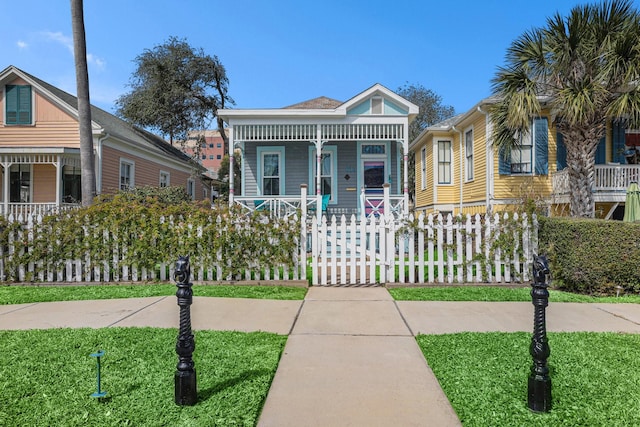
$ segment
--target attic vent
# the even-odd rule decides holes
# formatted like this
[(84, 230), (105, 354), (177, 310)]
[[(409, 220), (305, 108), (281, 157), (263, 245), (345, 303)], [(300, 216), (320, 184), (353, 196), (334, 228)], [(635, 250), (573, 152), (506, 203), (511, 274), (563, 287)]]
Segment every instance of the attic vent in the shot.
[(383, 112), (383, 99), (380, 97), (374, 97), (372, 98), (371, 99), (371, 114), (382, 114)]

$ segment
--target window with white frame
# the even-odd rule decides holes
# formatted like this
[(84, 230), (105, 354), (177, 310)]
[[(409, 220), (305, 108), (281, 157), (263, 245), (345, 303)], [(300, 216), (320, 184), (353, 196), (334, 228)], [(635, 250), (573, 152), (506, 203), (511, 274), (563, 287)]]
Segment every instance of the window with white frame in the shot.
[(187, 188), (186, 186), (187, 193), (192, 200), (196, 199), (195, 198), (195, 182), (193, 179), (189, 178), (187, 181)]
[(160, 188), (169, 187), (170, 183), (170, 172), (160, 171), (159, 180), (159, 184)]
[(452, 145), (450, 140), (440, 140), (437, 142), (438, 150), (438, 184), (451, 184), (451, 179), (452, 175), (451, 170), (451, 160), (452, 156), (451, 151), (451, 147)]
[(134, 162), (122, 159), (120, 161), (120, 189), (124, 190), (133, 188), (135, 184), (134, 181), (135, 172), (134, 168), (135, 166)]
[(426, 189), (426, 179), (427, 181), (426, 174), (426, 163), (427, 159), (426, 152), (426, 147), (422, 147), (421, 151), (421, 155), (420, 159), (421, 163), (420, 169), (421, 171), (421, 189), (424, 190)]
[(511, 149), (510, 164), (510, 172), (513, 174), (528, 174), (532, 173), (533, 153), (533, 142), (530, 131), (522, 135), (519, 145)]
[[(336, 191), (337, 155), (337, 146), (329, 146), (327, 145), (323, 147), (320, 164), (320, 171), (319, 171), (321, 186), (321, 194), (330, 196), (330, 202), (335, 203), (337, 195)], [(309, 157), (310, 167), (309, 182), (310, 188), (315, 188), (316, 184), (316, 175), (312, 172), (315, 172), (317, 168), (317, 164), (316, 151), (314, 147), (310, 147), (310, 153)]]
[(473, 137), (473, 129), (470, 129), (465, 132), (465, 170), (466, 180), (470, 181), (474, 179), (474, 168)]
[(258, 190), (260, 195), (279, 195), (284, 194), (284, 147), (258, 147), (259, 170), (258, 171)]

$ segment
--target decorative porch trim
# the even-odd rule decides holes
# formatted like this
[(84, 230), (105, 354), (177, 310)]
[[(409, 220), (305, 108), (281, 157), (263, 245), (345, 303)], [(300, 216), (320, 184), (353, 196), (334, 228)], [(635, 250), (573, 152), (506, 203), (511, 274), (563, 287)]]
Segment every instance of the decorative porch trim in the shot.
[(370, 124), (363, 123), (359, 124), (270, 124), (234, 125), (234, 141), (311, 141), (316, 140), (318, 127), (320, 128), (320, 138), (324, 141), (333, 141), (356, 140), (361, 141), (404, 140), (404, 125), (384, 123), (380, 124)]

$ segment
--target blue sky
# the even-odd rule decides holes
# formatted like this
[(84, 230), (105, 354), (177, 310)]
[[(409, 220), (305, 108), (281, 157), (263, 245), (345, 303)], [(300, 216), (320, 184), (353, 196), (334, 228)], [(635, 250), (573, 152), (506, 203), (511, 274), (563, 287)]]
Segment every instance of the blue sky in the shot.
[[(580, 2), (573, 0), (544, 0), (536, 2), (517, 0), (454, 1), (414, 0), (379, 1), (329, 0), (316, 1), (256, 0), (84, 0), (91, 103), (113, 112), (115, 99), (127, 91), (136, 56), (174, 36), (186, 39), (189, 44), (219, 58), (226, 68), (230, 82), (229, 93), (235, 100), (237, 108), (278, 108), (320, 96), (326, 96), (344, 101), (379, 82), (393, 91), (406, 83), (418, 83), (440, 95), (444, 104), (453, 106), (458, 113), (466, 111), (490, 94), (492, 78), (510, 43), (526, 30), (544, 25), (546, 18), (559, 11), (563, 15)], [(24, 19), (4, 19), (0, 29), (0, 70), (11, 64), (71, 93), (76, 93), (69, 0), (25, 0), (19, 4)]]

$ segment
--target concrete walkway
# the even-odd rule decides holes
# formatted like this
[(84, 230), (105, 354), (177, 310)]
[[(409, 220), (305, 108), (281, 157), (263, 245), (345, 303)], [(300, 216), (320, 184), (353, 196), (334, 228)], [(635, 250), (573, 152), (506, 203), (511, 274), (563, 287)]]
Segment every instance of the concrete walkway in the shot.
[[(191, 308), (193, 329), (254, 331), (260, 330), (289, 336), (258, 425), (266, 426), (458, 426), (459, 421), (415, 342), (414, 336), (420, 333), (434, 334), (467, 331), (532, 331), (533, 307), (531, 303), (441, 302), (394, 301), (385, 288), (333, 288), (311, 287), (304, 301), (283, 301), (195, 297)], [(132, 326), (177, 327), (179, 310), (174, 296), (127, 299), (24, 304), (0, 306), (0, 329)], [(640, 304), (598, 304), (552, 303), (547, 310), (547, 331), (608, 331), (640, 333)]]

